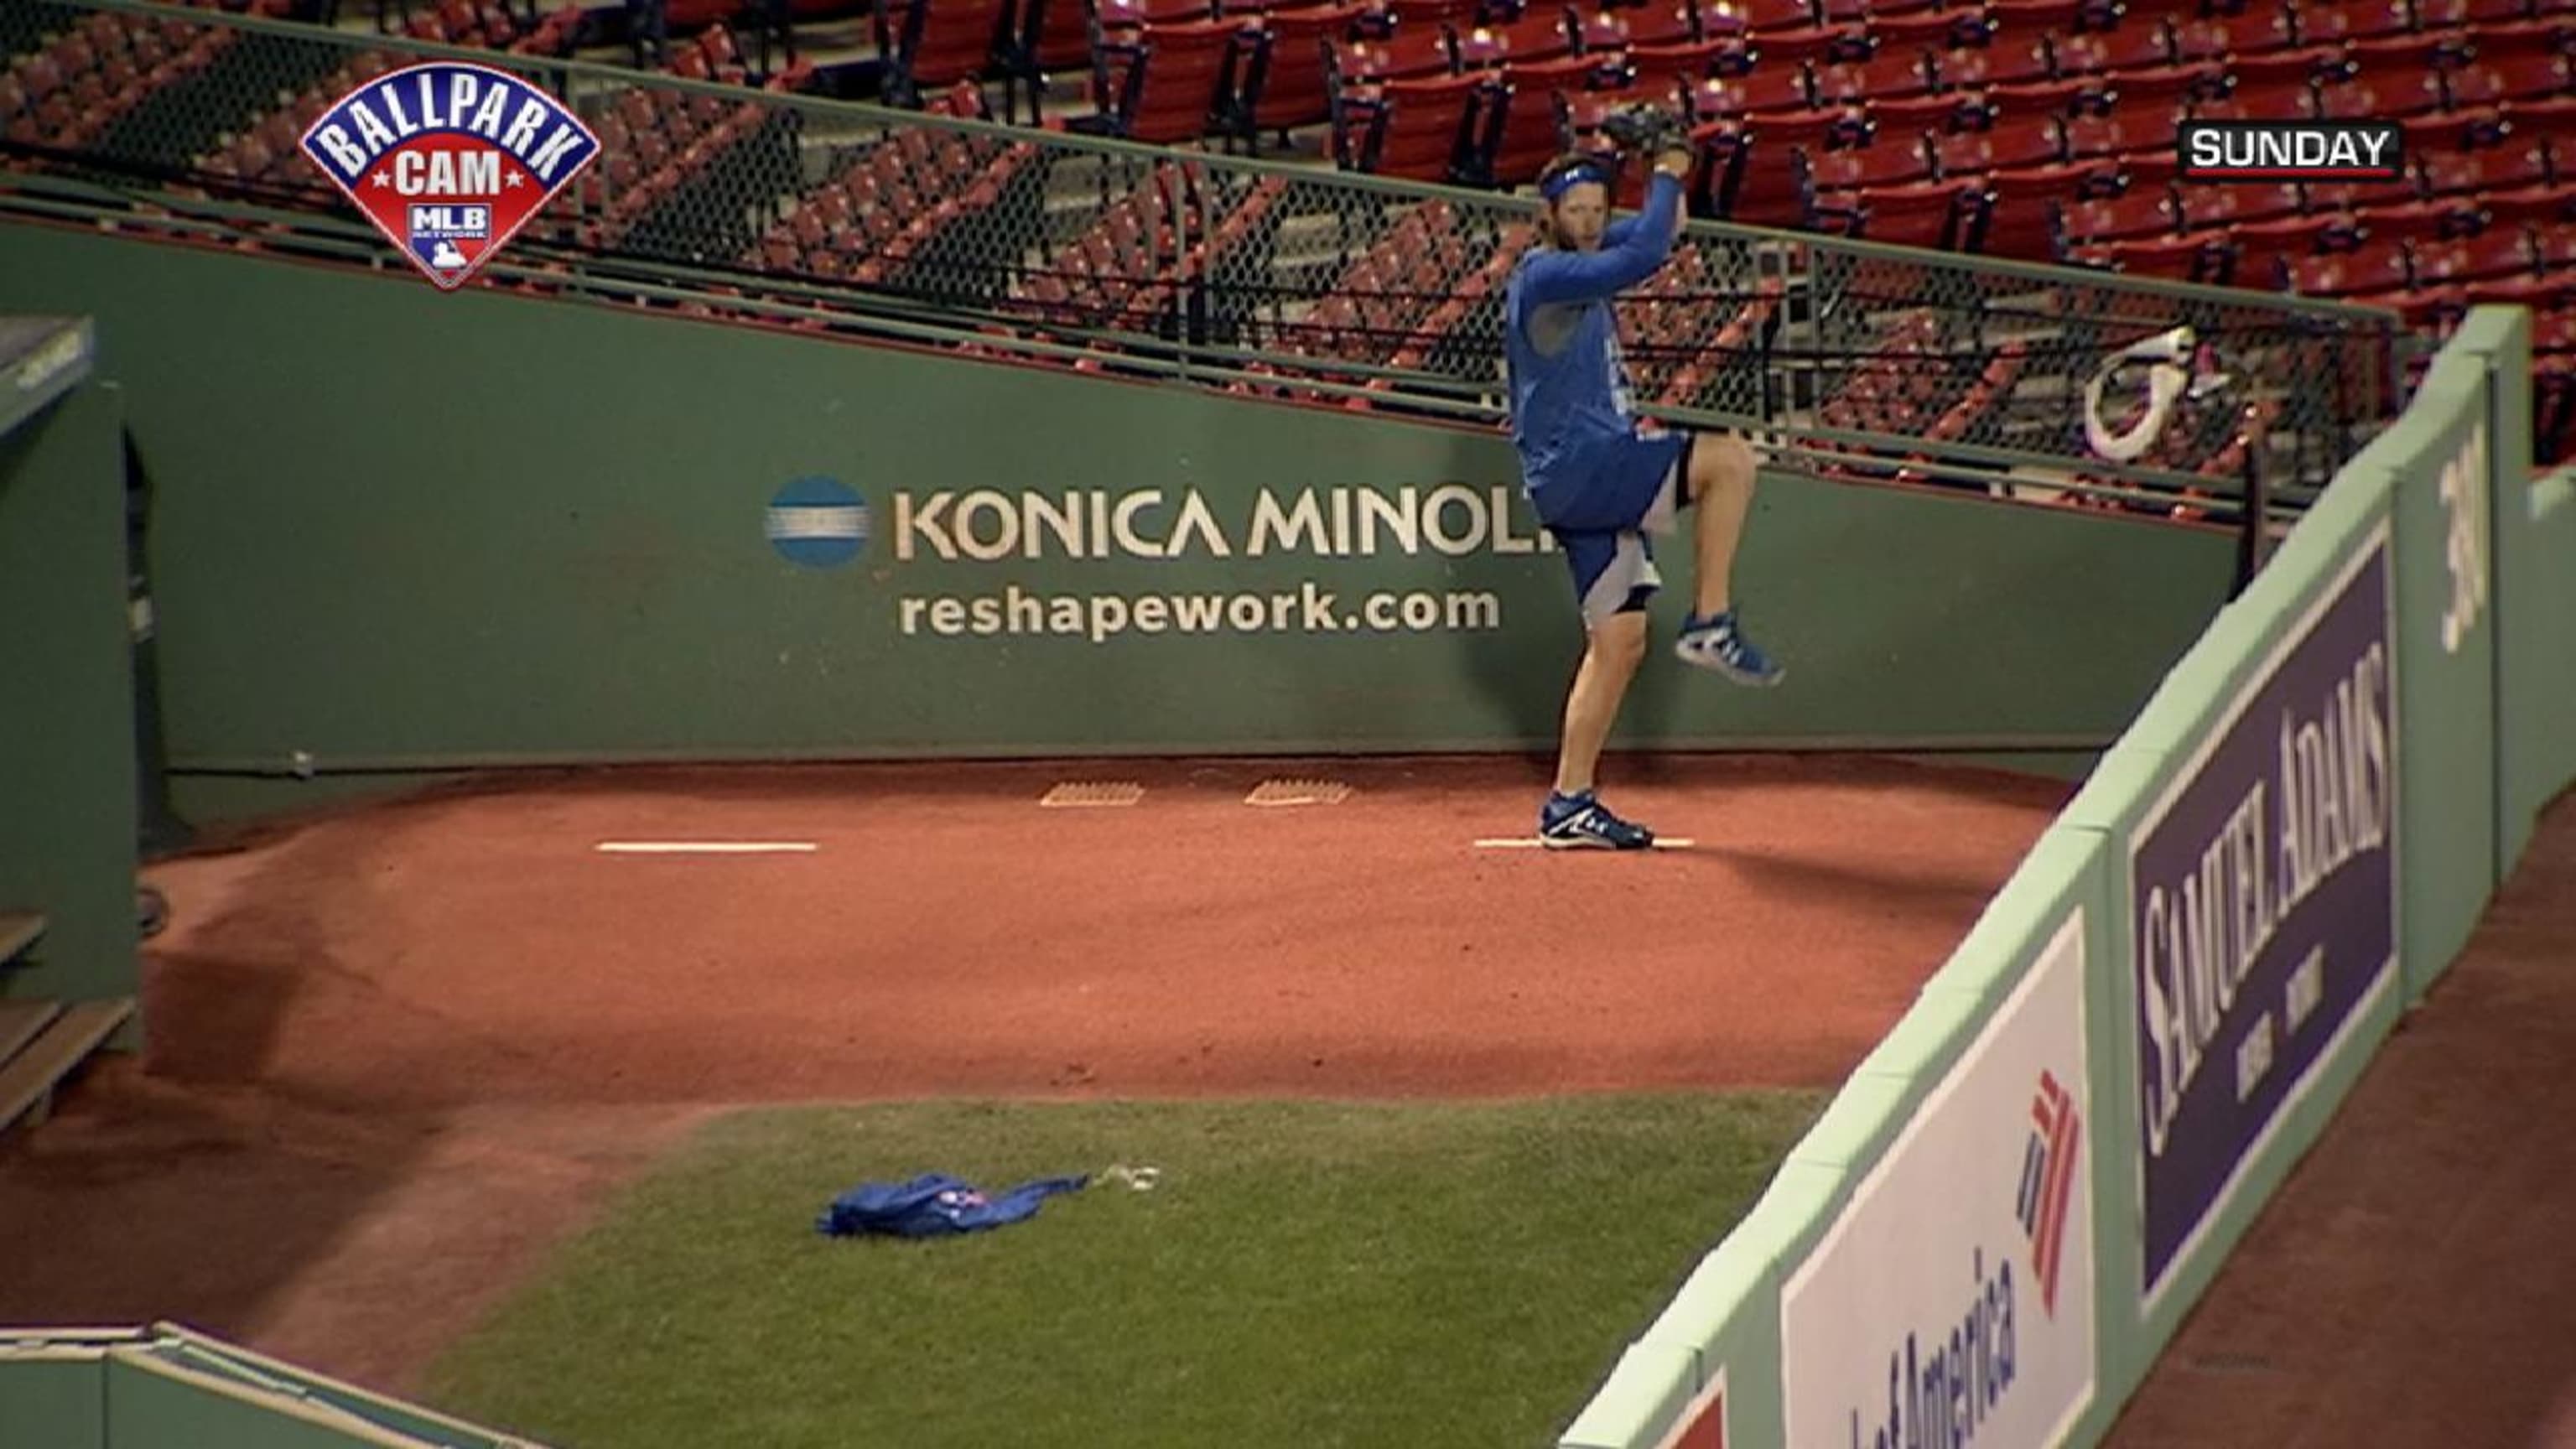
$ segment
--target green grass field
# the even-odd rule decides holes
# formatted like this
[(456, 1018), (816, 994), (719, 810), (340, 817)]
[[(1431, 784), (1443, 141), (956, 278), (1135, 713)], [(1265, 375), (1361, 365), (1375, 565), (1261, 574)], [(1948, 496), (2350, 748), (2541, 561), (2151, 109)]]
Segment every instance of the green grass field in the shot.
[[(718, 1121), (633, 1189), (434, 1370), (424, 1398), (445, 1410), (568, 1449), (797, 1449), (801, 1446), (1235, 1449), (1546, 1446), (1696, 1263), (1748, 1208), (1825, 1100), (1823, 1092), (1585, 1097), (1482, 1104), (920, 1104), (752, 1111)], [(860, 1181), (948, 1171), (990, 1190), (1115, 1163), (1159, 1167), (1151, 1192), (1106, 1182), (1048, 1201), (1034, 1219), (980, 1234), (926, 1241), (825, 1238), (814, 1223), (832, 1197)]]

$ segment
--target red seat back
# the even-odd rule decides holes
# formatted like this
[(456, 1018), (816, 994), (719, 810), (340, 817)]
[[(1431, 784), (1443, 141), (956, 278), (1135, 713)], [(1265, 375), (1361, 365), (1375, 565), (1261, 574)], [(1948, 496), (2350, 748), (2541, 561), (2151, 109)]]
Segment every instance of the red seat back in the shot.
[(1007, 11), (1008, 0), (877, 0), (878, 37), (892, 67), (908, 86), (917, 90), (949, 85), (982, 74), (993, 58), (994, 44)]
[(1719, 215), (1739, 225), (1794, 229), (1805, 224), (1810, 186), (1809, 145), (1769, 135), (1751, 132), (1728, 148), (1727, 169), (1716, 200)]
[(1631, 45), (1625, 54), (1633, 85), (1650, 94), (1665, 94), (1679, 84), (1693, 83), (1716, 76), (1726, 57), (1735, 52), (1735, 42), (1723, 38), (1667, 44)]
[(1380, 108), (1372, 130), (1373, 157), (1364, 158), (1368, 169), (1383, 175), (1430, 181), (1452, 180), (1465, 124), (1484, 79), (1471, 74), (1411, 78), (1386, 82), (1376, 102)]
[(1504, 68), (1497, 95), (1489, 92), (1487, 118), (1481, 141), (1485, 154), (1486, 177), (1493, 185), (1516, 186), (1531, 182), (1565, 143), (1559, 125), (1558, 95), (1584, 91), (1597, 63), (1585, 56), (1569, 56), (1558, 59)]
[(1282, 129), (1323, 121), (1328, 113), (1326, 42), (1345, 39), (1368, 8), (1360, 2), (1272, 10), (1257, 21), (1267, 40), (1253, 120), (1261, 129)]
[(1208, 20), (1145, 25), (1137, 39), (1139, 75), (1121, 98), (1120, 133), (1129, 140), (1160, 144), (1201, 137), (1222, 100), (1221, 85), (1238, 28), (1234, 22)]

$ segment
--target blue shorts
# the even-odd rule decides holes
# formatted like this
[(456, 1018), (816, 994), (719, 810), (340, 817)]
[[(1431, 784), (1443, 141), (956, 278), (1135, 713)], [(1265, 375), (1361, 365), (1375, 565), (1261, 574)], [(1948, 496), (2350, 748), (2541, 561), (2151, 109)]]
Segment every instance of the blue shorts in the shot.
[(1662, 583), (1652, 553), (1651, 535), (1673, 532), (1681, 505), (1692, 437), (1687, 431), (1611, 438), (1559, 459), (1533, 494), (1533, 506), (1566, 557), (1583, 620), (1589, 628), (1618, 613), (1643, 609)]

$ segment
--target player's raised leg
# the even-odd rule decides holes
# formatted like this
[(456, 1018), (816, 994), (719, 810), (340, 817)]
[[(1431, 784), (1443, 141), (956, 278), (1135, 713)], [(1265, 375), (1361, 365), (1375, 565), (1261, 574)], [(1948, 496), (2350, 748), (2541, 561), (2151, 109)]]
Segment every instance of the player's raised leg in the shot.
[(1732, 434), (1710, 434), (1695, 439), (1687, 456), (1687, 493), (1696, 511), (1693, 532), (1695, 563), (1694, 609), (1684, 622), (1674, 652), (1687, 663), (1717, 671), (1743, 684), (1775, 686), (1785, 675), (1784, 668), (1746, 637), (1736, 612), (1732, 586), (1732, 566), (1742, 538), (1755, 487), (1756, 460), (1748, 444)]

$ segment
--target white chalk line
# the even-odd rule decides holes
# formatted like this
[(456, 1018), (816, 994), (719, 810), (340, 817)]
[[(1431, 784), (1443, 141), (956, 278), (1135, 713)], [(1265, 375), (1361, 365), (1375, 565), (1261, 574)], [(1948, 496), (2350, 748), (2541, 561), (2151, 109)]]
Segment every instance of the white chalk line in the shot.
[(605, 841), (595, 846), (596, 852), (610, 854), (723, 854), (812, 853), (819, 847), (813, 842), (765, 841)]

